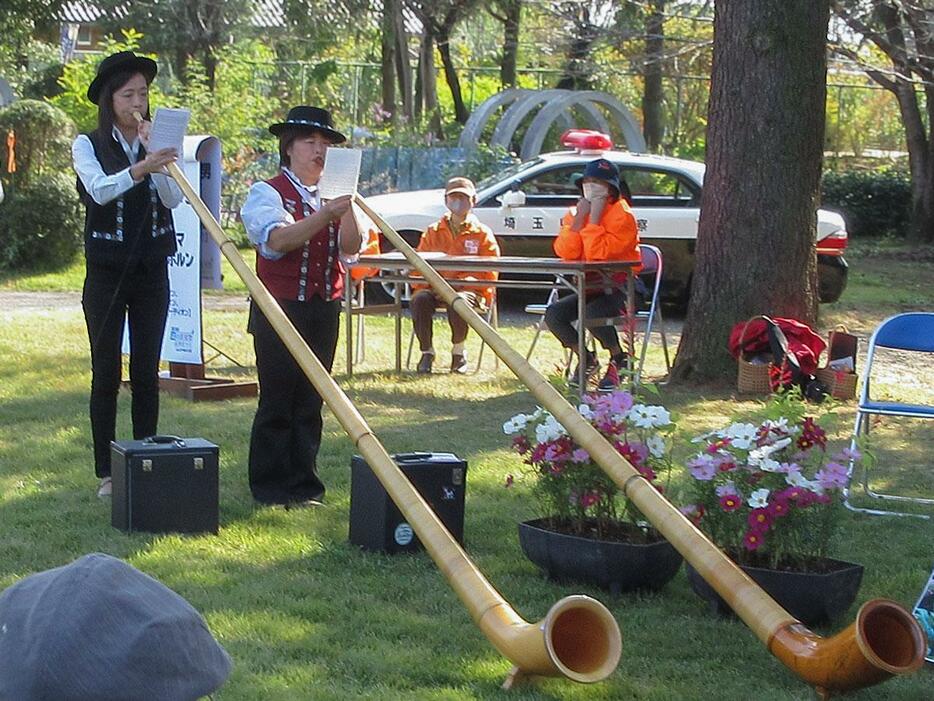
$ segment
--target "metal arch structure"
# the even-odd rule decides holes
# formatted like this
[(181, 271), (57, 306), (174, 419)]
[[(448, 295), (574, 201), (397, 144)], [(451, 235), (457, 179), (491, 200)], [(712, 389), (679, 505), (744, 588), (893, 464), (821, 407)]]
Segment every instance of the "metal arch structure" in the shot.
[(603, 105), (611, 114), (622, 133), (629, 151), (642, 153), (647, 150), (645, 141), (638, 123), (630, 111), (625, 108), (617, 99), (606, 93), (591, 91), (564, 91), (564, 95), (559, 96), (544, 106), (533, 119), (523, 138), (520, 156), (525, 160), (539, 153), (549, 129), (556, 119), (565, 114), (574, 106), (584, 107), (596, 111), (596, 105)]
[(486, 125), (501, 108), (506, 108), (495, 127), (490, 144), (508, 148), (516, 132), (531, 112), (540, 110), (533, 119), (523, 138), (521, 153), (523, 160), (538, 155), (550, 127), (559, 119), (567, 129), (575, 125), (571, 111), (577, 109), (583, 112), (589, 126), (605, 132), (610, 131), (610, 123), (599, 107), (609, 112), (612, 121), (623, 135), (628, 149), (634, 152), (645, 152), (646, 146), (638, 122), (629, 110), (613, 96), (603, 92), (554, 89), (540, 91), (512, 88), (503, 91), (487, 99), (472, 113), (461, 135), (459, 146), (468, 152), (475, 149)]

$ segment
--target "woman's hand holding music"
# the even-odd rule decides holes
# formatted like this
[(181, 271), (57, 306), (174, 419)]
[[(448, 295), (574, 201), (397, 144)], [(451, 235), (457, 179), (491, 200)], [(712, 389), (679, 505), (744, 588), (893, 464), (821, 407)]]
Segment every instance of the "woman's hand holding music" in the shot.
[(173, 148), (165, 148), (151, 153), (147, 153), (145, 158), (132, 166), (130, 170), (131, 175), (136, 182), (140, 181), (147, 175), (153, 173), (166, 173), (166, 166), (170, 163), (174, 163), (177, 159), (177, 150)]

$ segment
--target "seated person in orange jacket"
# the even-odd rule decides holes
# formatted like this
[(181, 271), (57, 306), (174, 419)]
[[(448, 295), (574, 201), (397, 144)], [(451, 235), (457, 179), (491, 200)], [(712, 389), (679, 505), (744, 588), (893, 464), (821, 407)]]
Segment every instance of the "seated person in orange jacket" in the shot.
[[(593, 261), (614, 260), (639, 260), (637, 224), (628, 201), (621, 193), (628, 193), (628, 187), (621, 184), (617, 167), (605, 159), (598, 159), (588, 164), (582, 176), (574, 181), (583, 195), (564, 217), (553, 248), (561, 259)], [(588, 318), (614, 317), (623, 313), (626, 307), (625, 281), (627, 273), (616, 273), (611, 281), (598, 275), (586, 283), (586, 313)], [(565, 347), (578, 352), (578, 333), (572, 324), (578, 317), (577, 294), (564, 297), (548, 306), (545, 316), (546, 325)], [(602, 391), (611, 391), (619, 385), (619, 370), (628, 369), (629, 356), (621, 347), (616, 329), (612, 325), (592, 328), (593, 335), (610, 354), (608, 369), (597, 387)], [(588, 378), (600, 369), (595, 353), (587, 351), (586, 374)], [(576, 369), (568, 382), (575, 384), (579, 375)]]
[[(421, 237), (417, 250), (421, 252), (440, 252), (450, 255), (500, 256), (499, 246), (491, 230), (480, 222), (470, 211), (476, 200), (475, 186), (468, 178), (454, 177), (448, 181), (445, 190), (445, 203), (449, 211), (436, 223), (427, 228)], [(417, 373), (427, 374), (431, 372), (435, 354), (433, 343), (433, 316), (435, 309), (444, 303), (432, 290), (421, 287), (412, 298), (410, 304), (414, 329), (419, 342), (421, 357), (417, 366)], [(451, 372), (464, 374), (467, 365), (465, 342), (469, 325), (455, 312), (448, 308), (448, 316), (452, 337), (452, 351)], [(457, 287), (459, 293), (480, 313), (485, 313), (493, 302), (493, 286)], [(441, 271), (446, 279), (474, 280), (496, 280), (497, 273), (490, 271)]]

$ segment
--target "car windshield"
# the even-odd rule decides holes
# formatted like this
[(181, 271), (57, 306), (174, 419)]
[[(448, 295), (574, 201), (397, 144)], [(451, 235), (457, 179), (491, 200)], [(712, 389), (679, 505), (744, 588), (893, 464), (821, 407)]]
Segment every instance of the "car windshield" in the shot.
[(532, 167), (541, 163), (543, 159), (538, 158), (515, 164), (501, 171), (495, 173), (477, 183), (476, 188), (480, 191), (502, 182), (508, 180)]

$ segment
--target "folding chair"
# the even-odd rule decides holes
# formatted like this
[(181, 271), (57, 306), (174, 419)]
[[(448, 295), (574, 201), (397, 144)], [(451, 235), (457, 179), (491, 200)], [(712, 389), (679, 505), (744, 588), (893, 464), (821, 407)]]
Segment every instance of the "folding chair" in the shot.
[[(931, 354), (929, 362), (934, 362), (934, 312), (914, 312), (896, 315), (885, 320), (874, 332), (870, 340), (864, 369), (862, 375), (862, 387), (856, 413), (851, 449), (855, 449), (860, 433), (869, 434), (871, 416), (903, 417), (915, 419), (934, 419), (934, 406), (880, 400), (871, 398), (871, 378), (877, 347), (901, 351)], [(855, 507), (850, 502), (850, 490), (855, 462), (851, 460), (848, 467), (847, 483), (843, 491), (845, 505), (849, 510), (877, 515), (912, 516), (929, 519), (929, 515)], [(879, 493), (872, 490), (868, 483), (868, 466), (863, 472), (863, 489), (868, 496), (878, 499), (934, 505), (934, 499)], [(934, 374), (929, 371), (926, 375), (929, 381)]]
[[(634, 323), (644, 321), (643, 338), (633, 380), (634, 385), (640, 384), (649, 341), (653, 329), (659, 333), (666, 366), (666, 376), (671, 372), (671, 363), (659, 297), (663, 275), (663, 258), (661, 252), (656, 246), (648, 244), (639, 244), (638, 248), (642, 259), (642, 270), (638, 276), (645, 282), (654, 276), (651, 287), (648, 309), (636, 309)], [(600, 326), (612, 325), (627, 331), (627, 316), (622, 315), (612, 317), (588, 319), (586, 325), (588, 329)]]
[[(498, 328), (498, 301), (495, 287), (493, 293), (493, 301), (483, 316), (484, 320), (494, 328)], [(414, 345), (415, 335), (414, 323), (413, 323), (410, 335), (406, 360), (406, 368), (410, 368)], [(478, 354), (477, 365), (473, 373), (479, 372), (482, 366), (484, 351), (486, 347), (486, 343), (481, 337), (480, 341), (481, 345)], [(446, 306), (439, 306), (436, 310), (434, 316), (446, 319)], [(498, 356), (494, 356), (494, 365), (497, 370), (499, 367), (499, 360)]]
[(544, 316), (547, 309), (550, 305), (558, 299), (558, 287), (557, 282), (550, 291), (547, 300), (544, 304), (538, 303), (526, 305), (524, 311), (529, 314), (540, 315), (542, 319), (537, 323), (534, 337), (526, 355), (526, 360), (529, 360), (536, 346), (538, 340), (545, 327), (545, 320)]

